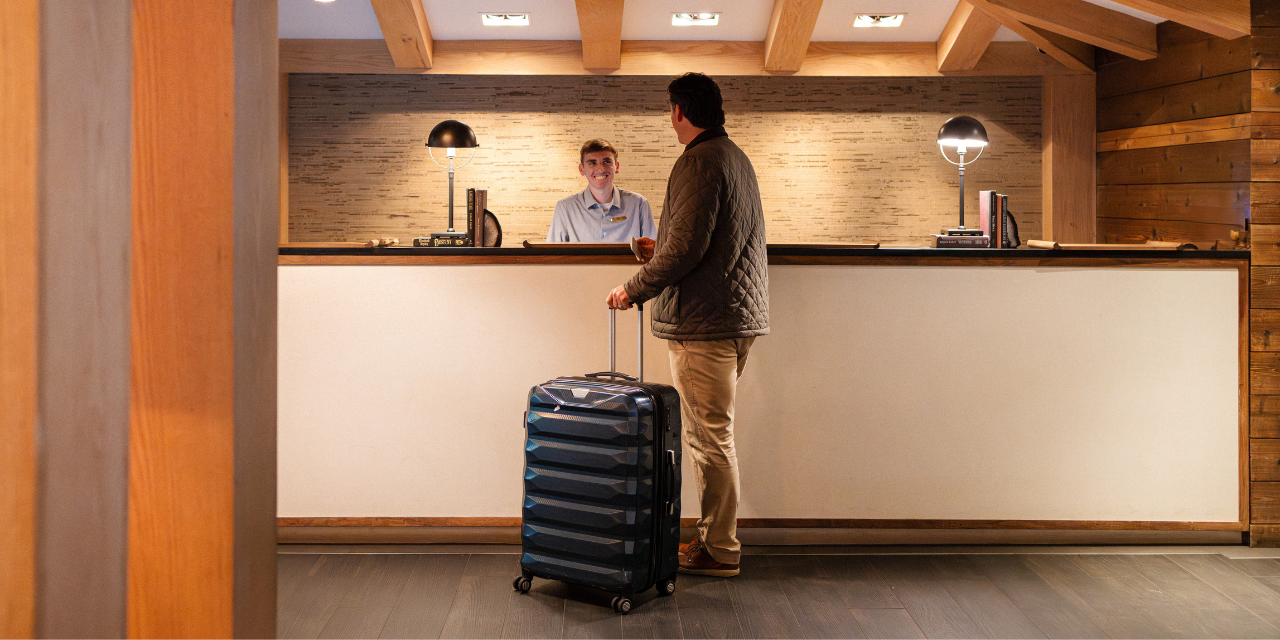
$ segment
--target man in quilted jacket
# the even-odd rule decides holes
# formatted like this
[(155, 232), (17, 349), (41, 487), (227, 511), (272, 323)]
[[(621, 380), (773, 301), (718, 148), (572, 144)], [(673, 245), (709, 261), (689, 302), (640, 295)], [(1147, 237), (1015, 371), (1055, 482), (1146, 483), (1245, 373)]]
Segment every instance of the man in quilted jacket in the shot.
[(741, 546), (735, 534), (740, 485), (733, 434), (736, 387), (755, 338), (769, 333), (767, 259), (764, 221), (756, 174), (746, 154), (727, 136), (719, 86), (704, 74), (688, 73), (673, 80), (668, 87), (672, 125), (684, 150), (670, 174), (656, 240), (641, 239), (642, 268), (634, 277), (608, 294), (607, 306), (620, 310), (652, 299), (653, 335), (668, 340), (672, 377), (681, 396), (684, 441), (694, 468), (701, 509), (697, 539), (681, 548), (680, 571), (702, 575), (727, 576), (738, 575)]

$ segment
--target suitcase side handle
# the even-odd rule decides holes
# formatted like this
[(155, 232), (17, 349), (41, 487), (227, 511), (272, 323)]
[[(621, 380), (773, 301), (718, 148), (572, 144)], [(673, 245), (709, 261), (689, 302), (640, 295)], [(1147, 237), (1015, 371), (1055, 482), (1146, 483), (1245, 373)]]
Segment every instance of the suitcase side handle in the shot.
[[(638, 377), (625, 376), (628, 380), (644, 382), (644, 316), (643, 303), (637, 303), (638, 319), (637, 323), (638, 329)], [(616, 372), (616, 309), (611, 309), (609, 319), (609, 366), (610, 372)], [(595, 377), (594, 374), (587, 377)]]

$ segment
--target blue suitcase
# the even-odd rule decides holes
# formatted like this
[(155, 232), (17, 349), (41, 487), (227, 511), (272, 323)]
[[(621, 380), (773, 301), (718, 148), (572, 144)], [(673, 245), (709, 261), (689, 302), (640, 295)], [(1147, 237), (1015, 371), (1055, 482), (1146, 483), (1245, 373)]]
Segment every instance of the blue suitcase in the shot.
[(616, 312), (610, 311), (610, 371), (552, 380), (531, 389), (525, 420), (526, 431), (521, 573), (512, 584), (517, 591), (529, 592), (534, 577), (558, 580), (615, 593), (613, 610), (626, 614), (631, 608), (633, 595), (656, 586), (660, 596), (674, 593), (678, 561), (681, 470), (681, 418), (679, 394), (673, 386), (643, 382), (644, 309), (639, 305), (639, 378), (616, 372)]

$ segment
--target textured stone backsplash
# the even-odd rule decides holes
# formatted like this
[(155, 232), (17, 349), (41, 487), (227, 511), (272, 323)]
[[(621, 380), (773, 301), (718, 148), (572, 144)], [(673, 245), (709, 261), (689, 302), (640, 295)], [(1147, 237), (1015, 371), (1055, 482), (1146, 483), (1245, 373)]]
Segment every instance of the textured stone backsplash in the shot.
[[(616, 185), (646, 195), (660, 220), (667, 176), (681, 150), (669, 123), (664, 77), (371, 75), (295, 75), (290, 78), (289, 133), (289, 241), (360, 241), (382, 236), (408, 238), (447, 228), (447, 172), (430, 161), (424, 141), (432, 127), (443, 119), (458, 119), (473, 127), (481, 145), (473, 162), (456, 171), (456, 227), (464, 228), (465, 188), (489, 189), (489, 207), (502, 221), (505, 247), (545, 237), (556, 200), (586, 188), (577, 171), (578, 149), (590, 137), (608, 138), (622, 151)], [(977, 191), (992, 188), (1008, 194), (1024, 239), (1041, 236), (1040, 80), (1036, 78), (908, 78), (720, 77), (730, 135), (751, 158), (758, 173), (770, 242), (878, 241), (887, 246), (924, 246), (930, 234), (957, 223), (958, 171), (939, 156), (935, 132), (952, 115), (972, 115), (984, 123), (993, 143), (966, 175), (967, 226), (977, 226)]]

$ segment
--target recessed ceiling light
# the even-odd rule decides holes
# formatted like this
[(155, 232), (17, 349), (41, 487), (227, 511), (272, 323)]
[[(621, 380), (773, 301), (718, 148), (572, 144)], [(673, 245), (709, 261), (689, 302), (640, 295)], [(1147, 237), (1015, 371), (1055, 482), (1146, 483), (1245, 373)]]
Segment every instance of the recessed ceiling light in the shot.
[(852, 25), (854, 27), (900, 27), (905, 17), (905, 14), (865, 14), (856, 16)]
[(717, 26), (721, 14), (717, 12), (713, 13), (672, 13), (672, 26)]
[(482, 13), (481, 16), (483, 25), (488, 26), (529, 26), (530, 22), (530, 14), (526, 13)]
[(316, 0), (316, 2), (325, 3), (331, 3), (335, 1), (333, 0)]

